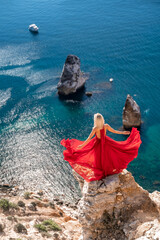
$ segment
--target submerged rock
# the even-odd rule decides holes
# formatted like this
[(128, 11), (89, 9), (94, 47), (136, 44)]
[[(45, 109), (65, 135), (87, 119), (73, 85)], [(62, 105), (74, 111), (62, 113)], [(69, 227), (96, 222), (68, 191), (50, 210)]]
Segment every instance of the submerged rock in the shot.
[(63, 95), (67, 95), (75, 93), (77, 90), (83, 87), (87, 78), (86, 77), (81, 71), (80, 68), (80, 60), (77, 56), (73, 55), (68, 55), (65, 62), (62, 72), (60, 80), (57, 86), (58, 92), (58, 94)]
[(97, 89), (102, 88), (103, 90), (106, 89), (110, 90), (112, 87), (112, 86), (111, 82), (105, 81), (106, 82), (101, 82), (94, 85), (92, 86), (95, 88), (99, 88)]
[(122, 173), (121, 173), (106, 177), (106, 178), (99, 181), (95, 181), (89, 182), (83, 181), (82, 183), (82, 178), (78, 174), (74, 173), (74, 175), (79, 182), (82, 190), (82, 197), (78, 205), (78, 212), (79, 220), (82, 226), (82, 234), (80, 238), (82, 240), (106, 240), (117, 239), (115, 240), (124, 239), (122, 240), (144, 239), (146, 237), (150, 236), (149, 240), (150, 239), (155, 239), (160, 233), (160, 223), (158, 220), (160, 216), (159, 211), (159, 206), (157, 202), (160, 202), (160, 196), (154, 194), (153, 199), (151, 194), (150, 194), (136, 183), (131, 173), (124, 169)]
[(123, 125), (125, 129), (128, 129), (132, 127), (140, 127), (141, 123), (141, 115), (140, 108), (134, 99), (128, 94), (127, 97), (125, 104), (125, 107), (123, 109)]

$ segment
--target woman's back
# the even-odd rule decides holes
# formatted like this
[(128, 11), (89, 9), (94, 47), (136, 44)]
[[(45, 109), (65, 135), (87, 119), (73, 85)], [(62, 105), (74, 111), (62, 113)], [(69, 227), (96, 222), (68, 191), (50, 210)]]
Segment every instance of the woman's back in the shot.
[[(106, 128), (104, 124), (103, 128), (100, 129), (100, 128), (95, 127), (95, 133), (97, 137), (97, 138), (101, 139), (102, 134), (104, 133), (105, 136), (106, 134)], [(103, 133), (103, 131), (104, 131), (104, 132)]]

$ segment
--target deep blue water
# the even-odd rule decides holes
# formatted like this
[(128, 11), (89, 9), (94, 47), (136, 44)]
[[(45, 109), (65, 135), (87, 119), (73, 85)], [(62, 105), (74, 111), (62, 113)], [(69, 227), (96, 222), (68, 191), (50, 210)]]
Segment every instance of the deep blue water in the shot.
[[(4, 183), (16, 184), (35, 189), (39, 188), (60, 196), (64, 194), (68, 197), (76, 197), (79, 191), (72, 175), (70, 166), (63, 159), (62, 151), (64, 150), (60, 143), (61, 138), (75, 138), (83, 140), (87, 138), (93, 124), (93, 113), (100, 112), (111, 126), (118, 129), (122, 126), (122, 112), (127, 94), (131, 94), (139, 105), (141, 109), (143, 123), (141, 129), (142, 144), (140, 148), (138, 157), (130, 164), (128, 169), (132, 172), (139, 184), (150, 191), (160, 190), (160, 179), (159, 175), (160, 167), (160, 152), (159, 148), (160, 136), (160, 35), (159, 27), (160, 23), (160, 0), (121, 0), (95, 1), (51, 0), (16, 1), (0, 0), (0, 163), (0, 181)], [(90, 99), (82, 93), (76, 100), (62, 100), (58, 97), (56, 88), (67, 54), (74, 54), (80, 57), (82, 70), (90, 75), (86, 83), (86, 91), (93, 91), (93, 95)], [(32, 34), (27, 30), (30, 23), (36, 23), (40, 29), (39, 34)], [(108, 134), (116, 140), (125, 140), (127, 136)], [(114, 78), (113, 84), (109, 84), (109, 78)]]

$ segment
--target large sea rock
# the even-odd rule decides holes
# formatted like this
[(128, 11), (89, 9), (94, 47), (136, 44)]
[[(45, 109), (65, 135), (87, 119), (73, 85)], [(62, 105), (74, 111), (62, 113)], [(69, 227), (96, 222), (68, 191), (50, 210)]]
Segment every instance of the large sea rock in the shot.
[(115, 175), (109, 176), (102, 180), (98, 181), (86, 182), (75, 172), (74, 175), (78, 181), (79, 181), (82, 193), (82, 197), (78, 205), (78, 211), (79, 221), (82, 226), (81, 240), (147, 240), (160, 239), (160, 194), (157, 190), (151, 194), (136, 183), (131, 173), (124, 169), (123, 172)]
[(63, 95), (69, 95), (74, 93), (79, 89), (83, 87), (87, 78), (84, 73), (81, 72), (80, 67), (80, 58), (74, 55), (68, 55), (65, 62), (60, 79), (60, 80), (57, 86), (58, 92), (58, 94)]
[(128, 94), (127, 97), (124, 108), (123, 109), (123, 126), (126, 130), (127, 129), (134, 127), (140, 127), (141, 123), (141, 115), (140, 108), (134, 99)]

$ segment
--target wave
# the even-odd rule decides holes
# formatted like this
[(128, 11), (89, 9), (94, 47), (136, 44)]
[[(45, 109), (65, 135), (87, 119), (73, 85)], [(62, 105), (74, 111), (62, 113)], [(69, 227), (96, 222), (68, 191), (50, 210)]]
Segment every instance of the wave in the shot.
[(33, 60), (39, 59), (39, 53), (37, 45), (34, 44), (36, 43), (30, 43), (30, 44), (12, 45), (8, 45), (4, 47), (0, 48), (0, 67), (6, 67), (17, 66), (21, 66), (27, 64), (28, 64)]
[(6, 75), (10, 76), (23, 77), (26, 82), (31, 86), (37, 85), (53, 79), (53, 80), (57, 78), (58, 78), (58, 76), (55, 72), (55, 70), (49, 69), (41, 70), (37, 71), (32, 68), (35, 66), (31, 65), (29, 66), (18, 67), (11, 69), (5, 70), (1, 70), (0, 73), (0, 75)]
[(13, 89), (9, 88), (6, 90), (0, 90), (0, 108), (5, 105), (6, 105), (6, 104), (9, 98), (10, 100), (11, 96), (11, 90)]

